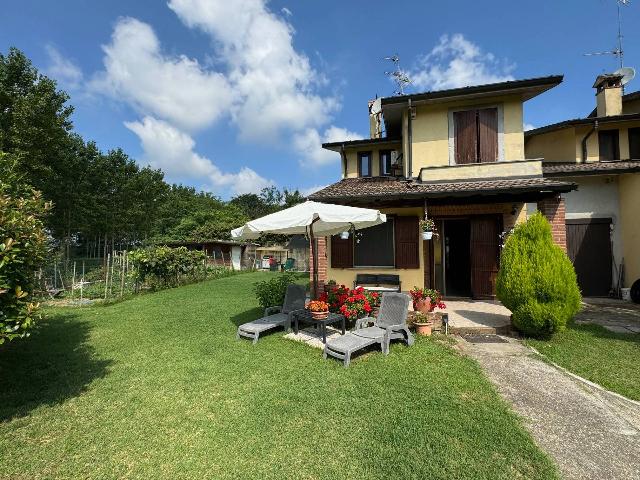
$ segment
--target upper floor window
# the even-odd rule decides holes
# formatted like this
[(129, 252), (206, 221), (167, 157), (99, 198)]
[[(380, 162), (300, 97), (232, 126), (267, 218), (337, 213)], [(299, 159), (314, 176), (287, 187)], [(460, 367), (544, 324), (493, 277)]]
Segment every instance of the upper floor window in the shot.
[(629, 128), (628, 131), (629, 147), (630, 159), (640, 159), (640, 126), (635, 128)]
[(393, 167), (392, 162), (391, 151), (387, 150), (383, 150), (379, 152), (380, 162), (380, 176), (391, 176)]
[(498, 160), (498, 108), (485, 108), (483, 109), (473, 109), (453, 112), (455, 164), (463, 164), (487, 162), (494, 162)]
[(616, 160), (620, 158), (619, 143), (619, 135), (618, 130), (598, 130), (599, 158), (601, 161)]
[(371, 152), (358, 152), (358, 176), (363, 177), (368, 177), (372, 176)]

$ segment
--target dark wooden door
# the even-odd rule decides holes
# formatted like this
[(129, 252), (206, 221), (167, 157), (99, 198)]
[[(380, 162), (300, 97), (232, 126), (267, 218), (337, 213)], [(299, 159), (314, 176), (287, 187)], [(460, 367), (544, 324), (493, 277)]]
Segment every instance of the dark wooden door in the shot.
[(612, 262), (610, 232), (611, 218), (594, 218), (590, 219), (566, 220), (567, 236), (567, 253), (574, 265), (576, 271), (578, 283), (584, 296), (608, 296), (611, 287), (612, 275)]
[(471, 288), (473, 298), (494, 298), (496, 293), (495, 289), (496, 281), (499, 265), (499, 236), (501, 229), (501, 218), (496, 216), (484, 217), (471, 218), (470, 252), (471, 250)]

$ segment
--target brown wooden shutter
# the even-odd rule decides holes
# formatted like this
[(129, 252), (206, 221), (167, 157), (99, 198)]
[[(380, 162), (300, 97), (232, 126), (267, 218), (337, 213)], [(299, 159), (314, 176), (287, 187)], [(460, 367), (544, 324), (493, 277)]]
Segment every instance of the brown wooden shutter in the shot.
[(418, 217), (403, 216), (399, 216), (394, 219), (395, 225), (395, 258), (396, 268), (407, 269), (414, 269), (420, 267), (419, 252), (419, 236)]
[(473, 298), (493, 298), (496, 294), (495, 287), (498, 270), (499, 258), (499, 237), (501, 226), (501, 219), (498, 217), (477, 217), (471, 219), (471, 280), (472, 294)]
[(456, 164), (464, 164), (475, 163), (477, 160), (477, 137), (476, 114), (476, 110), (467, 110), (463, 111), (454, 112), (455, 151)]
[(346, 240), (341, 239), (338, 235), (331, 236), (331, 268), (353, 268), (353, 235), (350, 235), (348, 239)]
[(478, 115), (479, 149), (479, 162), (494, 162), (498, 160), (498, 112), (496, 108), (480, 109)]

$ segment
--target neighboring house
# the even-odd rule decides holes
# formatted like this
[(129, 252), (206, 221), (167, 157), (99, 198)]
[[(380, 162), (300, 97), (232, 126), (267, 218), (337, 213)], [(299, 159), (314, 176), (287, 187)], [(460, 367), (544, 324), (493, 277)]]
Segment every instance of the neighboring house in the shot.
[[(350, 286), (358, 273), (387, 273), (399, 275), (404, 290), (419, 286), (439, 288), (446, 296), (489, 298), (494, 296), (500, 253), (500, 235), (517, 223), (526, 219), (526, 203), (535, 203), (553, 224), (554, 240), (566, 249), (564, 206), (563, 196), (577, 187), (569, 180), (544, 178), (541, 160), (526, 160), (523, 125), (523, 103), (560, 83), (562, 76), (546, 77), (384, 98), (370, 105), (370, 139), (327, 143), (322, 147), (340, 153), (342, 180), (311, 195), (312, 200), (375, 208), (387, 214), (387, 223), (360, 231), (344, 240), (337, 236), (318, 239), (320, 284), (330, 279)], [(436, 221), (440, 236), (431, 240), (422, 240), (418, 222), (426, 215)], [(387, 136), (380, 136), (383, 124)]]
[(208, 262), (218, 265), (224, 265), (232, 268), (236, 270), (242, 270), (255, 268), (254, 264), (256, 256), (256, 245), (251, 243), (233, 241), (229, 240), (214, 240), (216, 239), (198, 242), (170, 242), (166, 245), (171, 247), (184, 246), (191, 250), (197, 250), (204, 251), (208, 258)]
[(623, 95), (620, 75), (609, 74), (598, 76), (594, 84), (597, 108), (587, 117), (569, 120), (525, 132), (525, 149), (527, 158), (544, 158), (543, 168), (544, 178), (577, 183), (578, 190), (565, 194), (568, 254), (574, 263), (583, 296), (605, 296), (621, 287), (628, 287), (640, 277), (640, 91)]

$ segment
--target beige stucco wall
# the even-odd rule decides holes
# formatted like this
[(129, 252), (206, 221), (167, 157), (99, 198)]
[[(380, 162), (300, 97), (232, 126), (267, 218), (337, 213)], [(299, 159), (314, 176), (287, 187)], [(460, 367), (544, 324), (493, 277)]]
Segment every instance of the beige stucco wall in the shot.
[(623, 114), (638, 113), (640, 113), (640, 98), (638, 99), (624, 102), (622, 107), (623, 109)]
[[(327, 278), (335, 280), (339, 284), (343, 284), (347, 286), (352, 287), (354, 279), (358, 273), (387, 274), (396, 274), (400, 276), (403, 290), (409, 290), (414, 286), (423, 286), (424, 282), (424, 274), (423, 241), (419, 241), (419, 248), (420, 268), (416, 269), (375, 268), (366, 267), (341, 269), (331, 268), (331, 243), (329, 238), (327, 238)], [(394, 214), (400, 216), (415, 216), (422, 217), (423, 213), (422, 208), (417, 207), (415, 208), (405, 208), (383, 209), (381, 211), (387, 214)]]
[(625, 174), (620, 177), (619, 182), (620, 206), (620, 213), (622, 236), (622, 241), (625, 271), (625, 287), (630, 287), (635, 280), (640, 279), (640, 174)]
[[(521, 160), (525, 158), (523, 128), (523, 117), (522, 100), (518, 97), (498, 97), (474, 101), (455, 102), (427, 105), (420, 105), (416, 107), (416, 118), (412, 121), (413, 159), (413, 171), (416, 176), (421, 167), (450, 165), (450, 112), (466, 108), (498, 106), (501, 110), (502, 121), (498, 120), (502, 125), (502, 144), (504, 160)], [(406, 136), (406, 126), (402, 131)]]
[(577, 156), (575, 141), (576, 135), (573, 126), (559, 130), (529, 137), (525, 143), (525, 156), (530, 159), (537, 158), (542, 158), (546, 161), (559, 162), (569, 162), (577, 160)]
[(452, 181), (466, 179), (487, 179), (515, 177), (542, 177), (542, 162), (537, 160), (530, 161), (519, 161), (458, 165), (445, 168), (441, 168), (433, 167), (422, 170), (421, 177), (422, 181)]

